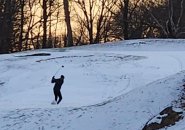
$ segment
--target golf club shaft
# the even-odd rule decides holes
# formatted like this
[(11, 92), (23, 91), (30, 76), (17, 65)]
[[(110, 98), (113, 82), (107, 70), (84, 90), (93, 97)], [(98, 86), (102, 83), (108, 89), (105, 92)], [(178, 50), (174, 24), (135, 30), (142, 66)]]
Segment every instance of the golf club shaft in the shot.
[(55, 77), (56, 75), (60, 70), (60, 69), (64, 67), (63, 65), (61, 66), (60, 67), (56, 72), (54, 75)]

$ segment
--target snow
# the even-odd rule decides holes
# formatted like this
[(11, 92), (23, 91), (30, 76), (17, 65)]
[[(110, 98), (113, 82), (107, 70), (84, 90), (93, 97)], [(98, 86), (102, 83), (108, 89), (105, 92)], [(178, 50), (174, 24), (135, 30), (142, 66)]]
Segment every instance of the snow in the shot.
[[(185, 73), (185, 61), (183, 56), (185, 55), (185, 40), (161, 39), (140, 39), (138, 40), (131, 40), (112, 43), (86, 46), (74, 47), (63, 49), (50, 49), (30, 51), (4, 55), (0, 55), (0, 105), (0, 130), (8, 130), (12, 129), (19, 130), (37, 130), (41, 129), (48, 130), (134, 130), (141, 130), (147, 121), (156, 115), (166, 107), (172, 105), (179, 97)], [(61, 73), (65, 76), (65, 80), (61, 90), (63, 99), (59, 105), (50, 105), (54, 98), (52, 89), (54, 84), (51, 83), (51, 78), (62, 65), (64, 66), (55, 77), (60, 77)], [(185, 119), (179, 122), (174, 126), (165, 128), (171, 130), (180, 130), (184, 128)], [(24, 56), (36, 53), (50, 53), (50, 56)]]

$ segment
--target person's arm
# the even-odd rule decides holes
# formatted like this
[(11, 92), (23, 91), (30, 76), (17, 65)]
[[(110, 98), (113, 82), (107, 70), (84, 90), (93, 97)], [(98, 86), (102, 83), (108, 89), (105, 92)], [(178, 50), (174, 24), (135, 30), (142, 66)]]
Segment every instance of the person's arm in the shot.
[(51, 82), (52, 83), (54, 83), (56, 80), (53, 75)]

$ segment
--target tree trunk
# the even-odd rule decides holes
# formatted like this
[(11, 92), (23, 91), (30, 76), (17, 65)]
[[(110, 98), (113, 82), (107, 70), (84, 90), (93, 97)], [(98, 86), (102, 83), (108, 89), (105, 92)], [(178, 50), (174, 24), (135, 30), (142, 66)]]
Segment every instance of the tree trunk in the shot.
[(90, 44), (93, 44), (94, 43), (93, 38), (93, 11), (92, 13), (93, 9), (93, 1), (89, 0), (90, 8), (89, 6), (90, 17), (89, 15), (90, 19), (89, 17), (90, 21), (89, 19), (90, 23), (88, 24), (90, 24), (89, 33), (90, 40)]
[(124, 10), (123, 14), (124, 26), (124, 39), (127, 40), (129, 39), (128, 32), (128, 12), (129, 0), (124, 0)]
[(63, 0), (64, 8), (65, 20), (67, 28), (67, 45), (68, 47), (73, 46), (73, 38), (71, 25), (70, 16), (69, 8), (69, 4), (68, 0)]
[(47, 40), (47, 0), (43, 0), (43, 39), (42, 48), (47, 48), (47, 42), (46, 44)]
[(20, 0), (21, 8), (21, 20), (20, 29), (19, 42), (19, 51), (23, 50), (22, 49), (23, 38), (23, 34), (24, 20), (24, 4), (25, 4), (24, 0)]
[(6, 0), (4, 6), (4, 13), (2, 15), (2, 24), (0, 30), (0, 53), (9, 53), (10, 49), (11, 45), (10, 47), (12, 36), (13, 27), (12, 14), (13, 16), (12, 12), (13, 13), (11, 9), (11, 0)]

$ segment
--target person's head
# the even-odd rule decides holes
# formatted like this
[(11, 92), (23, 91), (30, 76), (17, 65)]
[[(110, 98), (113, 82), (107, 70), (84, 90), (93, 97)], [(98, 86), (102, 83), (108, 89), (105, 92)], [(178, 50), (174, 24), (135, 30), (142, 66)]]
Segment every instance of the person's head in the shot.
[(64, 79), (64, 75), (61, 75), (61, 79)]

